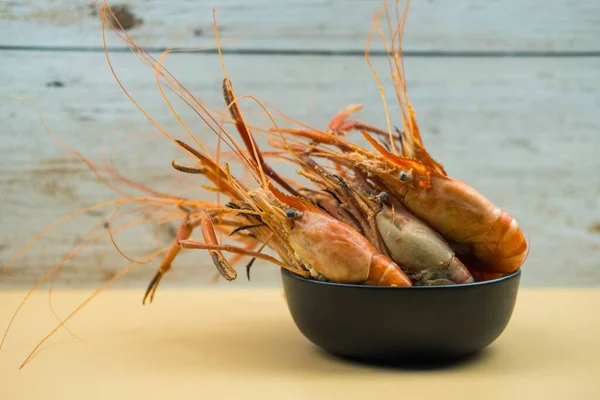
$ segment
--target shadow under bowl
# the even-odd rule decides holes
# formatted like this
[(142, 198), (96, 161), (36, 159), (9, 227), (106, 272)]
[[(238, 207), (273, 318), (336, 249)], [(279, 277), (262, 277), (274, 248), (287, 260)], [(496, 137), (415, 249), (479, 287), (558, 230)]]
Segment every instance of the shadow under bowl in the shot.
[(302, 334), (315, 345), (338, 356), (369, 361), (403, 361), (416, 358), (433, 360), (463, 357), (476, 352), (488, 346), (502, 334), (512, 315), (520, 282), (521, 269), (506, 277), (488, 281), (447, 286), (413, 287), (381, 287), (332, 283), (305, 279), (282, 268), (282, 281), (289, 310), (296, 325)]

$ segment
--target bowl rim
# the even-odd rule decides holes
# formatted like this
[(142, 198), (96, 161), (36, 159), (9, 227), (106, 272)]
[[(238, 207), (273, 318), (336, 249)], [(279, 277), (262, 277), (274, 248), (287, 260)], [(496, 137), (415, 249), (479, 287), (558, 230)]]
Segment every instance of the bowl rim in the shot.
[(393, 287), (389, 286), (377, 286), (354, 284), (346, 284), (320, 281), (315, 279), (307, 279), (283, 268), (280, 268), (282, 274), (297, 280), (310, 284), (320, 285), (345, 288), (354, 288), (364, 290), (455, 290), (463, 288), (467, 288), (498, 284), (499, 283), (517, 278), (521, 275), (521, 267), (509, 275), (502, 277), (485, 281), (484, 281), (451, 285), (431, 286), (411, 286), (405, 287), (397, 286)]

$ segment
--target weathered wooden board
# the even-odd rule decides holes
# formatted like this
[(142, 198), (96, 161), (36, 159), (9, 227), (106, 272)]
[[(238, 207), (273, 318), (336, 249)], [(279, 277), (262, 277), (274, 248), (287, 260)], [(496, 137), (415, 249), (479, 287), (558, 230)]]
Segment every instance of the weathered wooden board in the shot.
[[(128, 4), (133, 15), (131, 21), (141, 20), (128, 32), (142, 46), (204, 48), (215, 46), (212, 25), (212, 7), (217, 5), (217, 18), (223, 48), (363, 50), (372, 24), (372, 14), (384, 4), (381, 0), (302, 0), (286, 1), (264, 0), (255, 1), (237, 0), (166, 1), (162, 0), (150, 0), (142, 3), (129, 0), (108, 2), (112, 5)], [(600, 51), (600, 3), (595, 0), (516, 0), (494, 1), (462, 0), (414, 0), (412, 4), (406, 28), (405, 41), (407, 50), (471, 51)], [(96, 16), (89, 0), (4, 1), (0, 8), (0, 44), (16, 46), (50, 46), (101, 47), (100, 18)], [(110, 45), (121, 45), (116, 38), (110, 37)], [(379, 40), (375, 40), (373, 48), (382, 48)]]
[[(597, 84), (600, 59), (410, 59), (406, 60), (409, 88), (427, 146), (453, 176), (468, 182), (517, 218), (531, 241), (531, 252), (524, 270), (524, 285), (600, 285), (600, 229), (599, 130), (600, 89)], [(84, 165), (75, 161), (43, 131), (35, 107), (8, 95), (18, 95), (37, 101), (47, 124), (57, 136), (89, 158), (98, 161), (107, 147), (118, 144), (113, 157), (120, 172), (154, 188), (167, 189), (174, 183), (170, 165), (172, 158), (186, 163), (185, 156), (158, 134), (152, 139), (135, 136), (156, 132), (118, 87), (107, 66), (103, 53), (3, 52), (0, 65), (1, 85), (0, 177), (0, 263), (7, 263), (36, 233), (67, 214), (117, 196), (97, 181)], [(366, 105), (359, 118), (382, 127), (385, 121), (380, 94), (367, 64), (359, 58), (327, 57), (273, 57), (227, 56), (225, 61), (238, 95), (253, 94), (289, 115), (316, 127), (324, 127), (329, 117), (351, 102)], [(107, 220), (113, 208), (107, 207), (84, 214), (49, 233), (0, 277), (1, 287), (27, 286), (43, 275), (88, 229)], [(130, 54), (114, 54), (115, 67), (124, 85), (157, 122), (175, 136), (186, 137), (159, 94), (152, 71)], [(209, 105), (222, 109), (220, 67), (215, 56), (176, 54), (167, 59), (167, 67), (188, 88)], [(90, 247), (65, 266), (59, 282), (74, 285), (99, 285), (128, 263), (109, 244)], [(165, 282), (183, 285), (208, 284), (215, 271), (205, 253), (189, 251), (179, 260)], [(168, 243), (176, 222), (170, 228), (161, 230), (156, 239), (149, 224), (116, 236), (126, 253), (135, 258)], [(121, 285), (144, 285), (156, 269), (157, 261), (140, 266), (121, 280)], [(278, 269), (259, 263), (253, 269), (255, 285), (278, 284)], [(212, 136), (199, 119), (183, 107), (177, 107), (196, 135), (209, 142)], [(382, 58), (374, 61), (381, 73), (389, 103), (395, 104)], [(392, 123), (399, 124), (399, 117), (392, 106)], [(247, 101), (243, 107), (258, 109)], [(244, 276), (234, 284), (245, 285)], [(104, 248), (110, 249), (103, 259)]]

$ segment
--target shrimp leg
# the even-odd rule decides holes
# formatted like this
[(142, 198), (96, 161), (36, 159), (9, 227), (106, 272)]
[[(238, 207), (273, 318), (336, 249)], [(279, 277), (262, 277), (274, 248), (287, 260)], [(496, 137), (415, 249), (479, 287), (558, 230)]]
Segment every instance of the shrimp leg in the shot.
[(149, 296), (149, 302), (152, 303), (156, 290), (164, 274), (170, 270), (173, 262), (179, 253), (181, 248), (178, 241), (186, 239), (190, 236), (193, 230), (196, 226), (192, 225), (190, 219), (189, 214), (186, 214), (186, 216), (178, 229), (174, 242), (161, 262), (157, 271), (146, 290), (142, 303), (145, 304)]
[[(191, 221), (188, 213), (180, 225), (174, 242), (169, 249), (166, 255), (160, 264), (158, 270), (151, 281), (145, 293), (142, 302), (144, 305), (149, 296), (149, 302), (152, 303), (155, 293), (162, 278), (171, 268), (174, 260), (182, 249), (181, 242), (188, 239), (196, 227), (200, 226), (202, 231), (203, 236), (206, 242), (214, 245), (218, 244), (212, 222), (209, 216), (205, 214)], [(229, 264), (222, 254), (220, 250), (209, 250), (209, 253), (219, 272), (228, 280), (232, 280), (237, 277), (237, 273)]]
[(307, 271), (303, 271), (288, 265), (271, 256), (255, 251), (233, 245), (217, 244), (210, 244), (198, 242), (191, 240), (182, 240), (180, 243), (181, 247), (188, 249), (201, 249), (211, 251), (225, 251), (237, 254), (245, 255), (268, 261), (294, 273), (307, 278), (309, 275)]

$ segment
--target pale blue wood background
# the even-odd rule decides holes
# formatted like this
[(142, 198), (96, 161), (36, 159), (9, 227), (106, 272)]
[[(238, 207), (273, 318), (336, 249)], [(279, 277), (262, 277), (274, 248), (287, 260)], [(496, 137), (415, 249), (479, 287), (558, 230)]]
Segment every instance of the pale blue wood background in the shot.
[[(539, 0), (517, 1), (413, 1), (405, 38), (405, 49), (422, 53), (406, 59), (409, 88), (426, 144), (452, 175), (467, 181), (517, 218), (531, 241), (531, 253), (524, 268), (524, 286), (600, 286), (599, 136), (600, 72), (600, 3), (596, 1)], [(172, 183), (170, 160), (183, 157), (161, 138), (135, 139), (135, 135), (156, 132), (118, 88), (101, 51), (100, 23), (86, 1), (9, 1), (0, 4), (0, 138), (0, 263), (7, 263), (29, 239), (53, 222), (81, 208), (114, 197), (82, 164), (66, 157), (65, 151), (44, 133), (34, 107), (9, 96), (24, 96), (38, 102), (48, 125), (58, 137), (93, 160), (100, 160), (106, 147), (128, 138), (114, 153), (115, 163), (126, 175), (164, 189)], [(215, 3), (224, 49), (362, 51), (371, 22), (370, 13), (382, 3), (373, 1), (178, 1), (130, 2), (132, 11), (143, 23), (128, 32), (144, 47), (214, 48), (211, 20)], [(293, 117), (323, 128), (329, 118), (349, 103), (365, 104), (359, 118), (384, 127), (385, 121), (379, 92), (363, 56), (291, 55), (226, 55), (225, 61), (238, 94), (251, 93)], [(83, 216), (53, 231), (29, 250), (0, 280), (1, 287), (29, 287), (67, 252), (83, 232), (107, 219), (111, 208)], [(116, 52), (113, 56), (118, 75), (137, 100), (171, 133), (184, 134), (157, 91), (153, 72), (130, 53)], [(200, 99), (219, 109), (223, 107), (220, 91), (221, 70), (215, 54), (176, 54), (167, 59), (167, 68)], [(57, 283), (70, 286), (97, 286), (128, 263), (108, 245), (92, 246), (65, 266)], [(215, 270), (203, 252), (189, 252), (179, 259), (165, 285), (209, 285)], [(150, 225), (117, 237), (127, 253), (135, 258), (169, 242), (169, 236), (163, 229), (156, 234)], [(253, 286), (279, 285), (278, 269), (258, 263), (253, 272)], [(154, 262), (139, 267), (120, 281), (120, 285), (145, 286), (158, 264)], [(183, 115), (201, 135), (203, 125), (188, 112)], [(383, 57), (373, 59), (388, 84)], [(108, 38), (113, 51), (120, 47), (113, 34)], [(248, 286), (242, 277), (233, 285)], [(472, 51), (472, 57), (455, 56)], [(394, 101), (390, 87), (387, 99)]]

